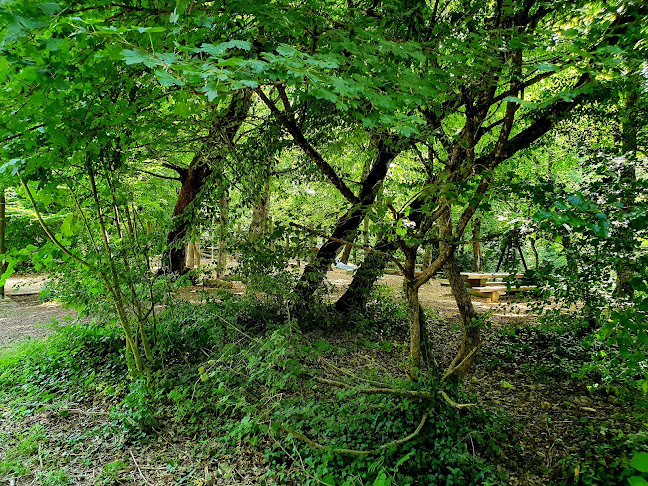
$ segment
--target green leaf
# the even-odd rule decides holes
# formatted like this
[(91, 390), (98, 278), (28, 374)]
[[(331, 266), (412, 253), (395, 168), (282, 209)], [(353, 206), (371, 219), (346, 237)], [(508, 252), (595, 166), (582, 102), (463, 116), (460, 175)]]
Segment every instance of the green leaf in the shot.
[(284, 44), (279, 45), (276, 50), (279, 55), (282, 56), (286, 57), (291, 58), (298, 52), (296, 49), (291, 46)]
[(244, 87), (248, 87), (254, 89), (258, 87), (258, 83), (256, 81), (252, 80), (238, 80), (232, 83), (232, 88), (235, 89), (239, 89)]
[(385, 472), (383, 470), (376, 478), (373, 484), (373, 486), (389, 486), (391, 483), (391, 478), (388, 478)]
[(533, 216), (533, 220), (537, 222), (539, 222), (543, 221), (552, 217), (552, 213), (549, 211), (541, 209), (542, 210), (537, 211)]
[(209, 101), (213, 101), (215, 99), (219, 96), (218, 86), (216, 83), (210, 82), (205, 85), (205, 86), (202, 91), (204, 92), (207, 97)]
[(332, 102), (336, 102), (338, 98), (335, 94), (328, 90), (320, 87), (313, 89), (311, 92), (312, 95), (319, 99), (323, 99)]
[(66, 237), (71, 236), (77, 233), (79, 229), (79, 218), (75, 214), (69, 213), (63, 221), (61, 225), (61, 233)]
[(648, 472), (648, 453), (644, 452), (639, 452), (633, 456), (630, 466), (636, 469), (641, 472)]
[(232, 40), (230, 41), (224, 42), (217, 45), (203, 43), (198, 51), (207, 53), (213, 56), (220, 56), (230, 49), (237, 48), (242, 49), (247, 51), (251, 49), (251, 43), (247, 41)]
[(632, 486), (648, 486), (648, 482), (643, 478), (639, 476), (636, 476), (628, 478), (628, 483)]
[(1, 166), (0, 167), (0, 173), (4, 173), (9, 170), (11, 170), (11, 175), (16, 175), (19, 171), (23, 169), (23, 167), (26, 163), (26, 160), (22, 158), (13, 158)]
[(148, 56), (144, 53), (138, 49), (132, 50), (124, 49), (121, 54), (127, 65), (131, 65), (135, 64), (144, 63)]
[(322, 482), (326, 484), (331, 486), (335, 486), (336, 484), (335, 478), (330, 474), (327, 474), (322, 480)]
[(408, 460), (409, 460), (413, 452), (410, 452), (403, 457), (396, 463), (394, 467), (395, 469), (399, 467), (403, 464)]
[(165, 32), (166, 28), (160, 26), (158, 27), (137, 27), (138, 32), (141, 33), (154, 33)]
[(556, 65), (548, 63), (541, 63), (536, 66), (536, 69), (540, 71), (554, 72), (558, 71), (558, 67)]
[(168, 72), (163, 70), (156, 70), (154, 73), (162, 86), (173, 86), (175, 85), (180, 86), (184, 86), (185, 83), (181, 79), (176, 78)]

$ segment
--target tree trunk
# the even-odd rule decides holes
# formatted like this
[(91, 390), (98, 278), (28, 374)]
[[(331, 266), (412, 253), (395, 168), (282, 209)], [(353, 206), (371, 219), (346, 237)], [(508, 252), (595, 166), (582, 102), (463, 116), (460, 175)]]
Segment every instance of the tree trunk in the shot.
[[(390, 164), (399, 152), (381, 144), (372, 169), (363, 181), (359, 199), (360, 205), (351, 207), (338, 221), (332, 235), (335, 238), (345, 240), (352, 238), (363, 220), (369, 207), (374, 203), (380, 185), (386, 176)], [(313, 262), (307, 265), (293, 292), (294, 301), (298, 306), (308, 302), (326, 277), (326, 273), (344, 244), (327, 239), (320, 248)]]
[[(306, 266), (303, 273), (294, 290), (295, 302), (299, 304), (309, 301), (312, 296), (325, 279), (327, 270), (334, 261), (343, 244), (332, 240), (326, 240), (319, 249), (313, 261)], [(346, 240), (352, 235), (359, 225), (364, 215), (363, 209), (355, 209), (353, 208), (339, 219), (335, 229), (331, 236), (338, 239)]]
[[(340, 261), (345, 264), (349, 264), (348, 263), (351, 253), (353, 247), (350, 245), (346, 245), (344, 251), (340, 257)], [(355, 237), (352, 239), (355, 240)]]
[(450, 365), (446, 373), (447, 376), (454, 375), (461, 379), (465, 375), (474, 362), (476, 357), (476, 352), (481, 342), (479, 317), (476, 312), (466, 288), (464, 279), (460, 274), (459, 269), (453, 256), (448, 259), (444, 266), (444, 270), (449, 280), (450, 286), (462, 319), (463, 334), (460, 349)]
[[(638, 144), (637, 135), (640, 127), (637, 118), (637, 91), (636, 80), (630, 80), (629, 91), (626, 95), (620, 108), (621, 120), (621, 142), (622, 154), (626, 159), (619, 173), (619, 180), (622, 191), (621, 199), (627, 212), (631, 211), (635, 204), (635, 193), (631, 190), (636, 179), (635, 163)], [(629, 258), (624, 258), (617, 265), (616, 274), (615, 296), (629, 300), (634, 297), (634, 290), (630, 282), (635, 272), (634, 266)], [(619, 228), (619, 241), (624, 243), (623, 253), (627, 256), (634, 251), (636, 238), (632, 229), (628, 226)]]
[(253, 240), (260, 235), (267, 232), (267, 225), (269, 213), (270, 191), (270, 178), (268, 177), (263, 186), (262, 191), (258, 194), (256, 196), (253, 204), (252, 217), (249, 230), (249, 236), (251, 240)]
[[(358, 312), (364, 311), (372, 288), (375, 282), (383, 273), (389, 259), (386, 255), (370, 252), (366, 252), (364, 259), (355, 273), (351, 283), (345, 292), (338, 300), (335, 305), (336, 311), (341, 313)], [(394, 242), (379, 240), (375, 246), (375, 250), (389, 254), (395, 250), (396, 246)]]
[(412, 280), (406, 278), (405, 285), (405, 289), (408, 305), (408, 310), (410, 342), (409, 374), (411, 379), (416, 381), (420, 373), (422, 359), (421, 346), (421, 309), (418, 292), (419, 288)]
[(430, 267), (430, 266), (432, 262), (432, 252), (430, 248), (426, 247), (424, 251), (424, 255), (422, 269), (424, 270)]
[(481, 341), (480, 334), (480, 324), (478, 317), (466, 288), (465, 282), (456, 263), (454, 256), (454, 246), (447, 243), (452, 235), (452, 225), (451, 212), (447, 211), (439, 220), (439, 229), (441, 240), (439, 247), (440, 253), (449, 255), (444, 264), (444, 270), (448, 278), (452, 292), (462, 319), (463, 336), (459, 351), (449, 366), (443, 378), (444, 380), (453, 375), (459, 378), (463, 377), (474, 362), (476, 357), (476, 352)]
[(223, 146), (232, 145), (235, 136), (246, 118), (252, 102), (252, 90), (242, 90), (233, 95), (227, 112), (214, 121), (205, 142), (193, 159), (188, 169), (184, 170), (177, 169), (180, 175), (182, 185), (173, 211), (172, 226), (167, 236), (167, 263), (169, 273), (182, 274), (188, 270), (185, 264), (186, 254), (186, 248), (184, 242), (191, 224), (191, 220), (198, 201), (198, 197), (213, 174), (222, 169), (223, 157)]
[(213, 167), (206, 163), (200, 163), (198, 154), (187, 171), (186, 176), (182, 182), (182, 186), (173, 212), (172, 227), (167, 236), (167, 247), (168, 269), (171, 273), (184, 274), (189, 270), (185, 262), (187, 257), (185, 239), (190, 228), (194, 207), (198, 196), (213, 173)]
[(224, 274), (227, 264), (227, 259), (226, 244), (228, 232), (229, 220), (229, 201), (228, 192), (226, 191), (223, 196), (224, 197), (219, 198), (220, 216), (219, 237), (217, 257), (217, 274), (219, 278)]

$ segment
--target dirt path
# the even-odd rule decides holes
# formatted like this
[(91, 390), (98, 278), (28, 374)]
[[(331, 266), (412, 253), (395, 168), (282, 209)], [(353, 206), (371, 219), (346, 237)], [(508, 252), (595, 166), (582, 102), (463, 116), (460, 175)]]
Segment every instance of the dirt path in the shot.
[[(9, 278), (5, 287), (8, 300), (4, 302), (0, 301), (0, 347), (13, 342), (47, 335), (51, 330), (46, 326), (53, 322), (76, 317), (76, 311), (64, 309), (58, 302), (41, 303), (38, 294), (46, 278), (45, 276)], [(442, 280), (432, 279), (421, 287), (420, 292), (421, 303), (436, 314), (431, 316), (442, 320), (452, 320), (458, 316), (456, 304), (449, 287), (441, 285)], [(505, 297), (499, 304), (488, 303), (486, 299), (472, 297), (474, 305), (479, 313), (490, 312), (495, 321), (505, 322), (524, 320), (525, 303), (515, 302), (507, 302)], [(328, 272), (328, 281), (334, 289), (330, 296), (332, 302), (344, 292), (352, 278), (352, 274), (344, 270), (336, 269)], [(377, 284), (389, 286), (398, 299), (402, 285), (402, 277), (394, 275), (384, 275)], [(180, 294), (188, 300), (200, 300), (199, 293), (205, 287), (198, 286), (185, 289)], [(243, 292), (243, 287), (239, 282), (235, 282), (234, 292)]]
[(39, 292), (46, 277), (30, 277), (28, 278), (13, 278), (8, 280), (5, 286), (7, 299), (0, 301), (0, 347), (19, 341), (48, 335), (52, 331), (48, 325), (54, 322), (62, 322), (66, 319), (75, 318), (77, 313), (72, 309), (66, 310), (58, 303), (52, 302), (44, 303), (39, 301)]

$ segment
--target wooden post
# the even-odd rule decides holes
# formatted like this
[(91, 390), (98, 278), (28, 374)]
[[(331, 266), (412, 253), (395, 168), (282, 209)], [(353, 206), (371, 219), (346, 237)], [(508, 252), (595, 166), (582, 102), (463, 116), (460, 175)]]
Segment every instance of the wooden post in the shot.
[(227, 191), (225, 191), (222, 197), (219, 198), (218, 202), (220, 210), (220, 230), (218, 247), (217, 258), (217, 276), (221, 277), (225, 272), (227, 264), (226, 241), (228, 234), (227, 234), (229, 219), (229, 196)]
[(476, 217), (473, 224), (473, 271), (478, 272), (483, 272), (483, 259), (480, 242), (481, 236), (481, 218)]
[[(3, 186), (0, 190), (0, 254), (6, 254), (6, 210), (5, 189)], [(3, 258), (0, 266), (0, 270), (3, 275), (6, 270), (7, 266), (6, 259)], [(0, 288), (0, 299), (5, 299), (5, 288), (4, 283)]]

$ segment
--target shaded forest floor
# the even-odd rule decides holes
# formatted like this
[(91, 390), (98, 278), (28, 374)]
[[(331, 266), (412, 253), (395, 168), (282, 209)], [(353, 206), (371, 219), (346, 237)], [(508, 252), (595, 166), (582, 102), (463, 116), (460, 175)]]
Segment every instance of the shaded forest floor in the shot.
[[(594, 382), (573, 377), (592, 352), (574, 332), (540, 329), (533, 316), (524, 313), (528, 306), (524, 299), (506, 297), (498, 304), (487, 303), (485, 299), (472, 298), (479, 312), (490, 313), (490, 327), (484, 329), (484, 342), (474, 369), (461, 386), (463, 396), (499, 418), (493, 440), (500, 441), (488, 457), (505, 479), (502, 483), (514, 485), (558, 484), (610, 484), (626, 482), (617, 476), (607, 476), (601, 470), (613, 469), (626, 459), (627, 441), (643, 435), (641, 416), (614, 392), (588, 389)], [(8, 403), (0, 399), (0, 481), (15, 478), (15, 485), (100, 484), (178, 484), (213, 485), (274, 484), (261, 479), (268, 470), (268, 449), (278, 445), (272, 434), (263, 434), (253, 446), (242, 441), (225, 449), (218, 436), (189, 434), (181, 421), (176, 419), (153, 425), (145, 440), (137, 440), (114, 432), (129, 414), (116, 400), (125, 393), (111, 386), (75, 396), (26, 397)], [(308, 364), (311, 372), (330, 380), (343, 381), (350, 376), (406, 378), (406, 327), (373, 330), (371, 336), (360, 331), (309, 331), (304, 336), (318, 351), (318, 357)], [(441, 369), (451, 361), (460, 341), (460, 320), (449, 288), (434, 280), (421, 288), (421, 301), (428, 310), (428, 327), (434, 362)], [(16, 306), (0, 309), (0, 354), (13, 352), (6, 344), (49, 332), (39, 325), (75, 315), (55, 304), (43, 304), (33, 295), (15, 297)], [(351, 280), (348, 272), (337, 270), (328, 273), (334, 300)], [(183, 289), (181, 297), (196, 302), (217, 291), (196, 286)], [(477, 459), (483, 446), (476, 445), (469, 435), (455, 439)], [(387, 275), (380, 281), (398, 295), (402, 279)], [(294, 458), (287, 467), (299, 478), (299, 460)], [(333, 394), (337, 391), (324, 386), (316, 393)], [(243, 291), (238, 281), (232, 290), (235, 294)], [(276, 484), (301, 484), (295, 480)]]

